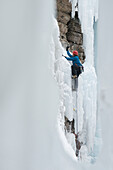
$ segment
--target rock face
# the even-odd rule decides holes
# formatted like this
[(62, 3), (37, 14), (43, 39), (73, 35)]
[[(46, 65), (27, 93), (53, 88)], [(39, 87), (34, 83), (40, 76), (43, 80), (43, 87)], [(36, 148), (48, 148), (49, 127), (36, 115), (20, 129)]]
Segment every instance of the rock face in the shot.
[(70, 2), (68, 1), (70, 0), (57, 0), (56, 5), (57, 3), (57, 19), (60, 31), (60, 39), (63, 46), (66, 47), (68, 43), (67, 39), (67, 35), (66, 35), (68, 31), (68, 22), (70, 21), (71, 17), (72, 6)]
[(72, 6), (70, 2), (68, 1), (70, 0), (57, 0), (57, 8), (58, 10), (68, 14), (70, 14), (72, 10)]
[(60, 31), (60, 40), (64, 48), (68, 45), (70, 46), (70, 51), (72, 52), (73, 50), (77, 50), (79, 53), (79, 57), (82, 63), (83, 63), (85, 59), (85, 55), (84, 50), (82, 46), (83, 46), (83, 35), (82, 33), (80, 21), (78, 17), (78, 13), (76, 11), (75, 16), (74, 18), (71, 18), (72, 6), (70, 2), (68, 1), (70, 0), (57, 0), (57, 19)]

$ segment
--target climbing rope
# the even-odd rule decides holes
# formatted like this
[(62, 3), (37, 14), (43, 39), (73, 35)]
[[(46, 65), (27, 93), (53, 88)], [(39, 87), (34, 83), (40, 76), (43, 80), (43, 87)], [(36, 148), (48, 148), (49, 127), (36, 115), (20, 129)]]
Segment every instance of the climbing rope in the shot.
[(78, 114), (77, 109), (78, 111), (77, 105), (78, 93), (76, 90), (76, 131), (78, 134)]

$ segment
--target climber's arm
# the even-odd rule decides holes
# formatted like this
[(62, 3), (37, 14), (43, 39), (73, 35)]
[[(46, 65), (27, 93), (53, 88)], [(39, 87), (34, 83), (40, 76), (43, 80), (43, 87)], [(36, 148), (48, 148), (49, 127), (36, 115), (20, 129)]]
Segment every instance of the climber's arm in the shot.
[(68, 50), (67, 53), (69, 57), (73, 57)]
[(68, 60), (73, 61), (74, 60), (73, 57), (68, 58), (70, 57), (64, 57)]

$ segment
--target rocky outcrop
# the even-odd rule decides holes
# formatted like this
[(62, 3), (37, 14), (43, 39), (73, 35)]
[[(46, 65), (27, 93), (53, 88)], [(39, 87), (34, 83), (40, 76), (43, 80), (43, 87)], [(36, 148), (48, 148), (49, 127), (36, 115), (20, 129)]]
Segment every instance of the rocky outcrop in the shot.
[(79, 52), (79, 57), (82, 63), (83, 63), (85, 59), (85, 55), (83, 47), (83, 34), (81, 28), (80, 20), (79, 19), (77, 14), (75, 17), (76, 18), (71, 18), (67, 25), (68, 29), (68, 30), (66, 34), (67, 40), (69, 43), (71, 47), (70, 49), (71, 51), (76, 50)]
[(66, 33), (67, 35), (68, 29), (68, 22), (70, 21), (71, 17), (72, 6), (70, 2), (68, 1), (70, 0), (57, 0), (57, 19), (60, 31), (60, 39), (63, 46), (66, 47), (68, 43)]
[(79, 53), (79, 57), (82, 63), (84, 62), (85, 58), (85, 56), (83, 46), (83, 35), (82, 33), (80, 21), (78, 17), (78, 13), (76, 11), (75, 18), (71, 18), (72, 6), (72, 4), (68, 1), (70, 0), (57, 0), (57, 19), (60, 31), (60, 40), (64, 48), (68, 45), (70, 46), (70, 51), (72, 52), (73, 50), (77, 50)]
[(70, 14), (72, 10), (72, 6), (70, 2), (68, 1), (70, 0), (57, 0), (57, 10), (60, 11), (61, 11), (65, 13)]

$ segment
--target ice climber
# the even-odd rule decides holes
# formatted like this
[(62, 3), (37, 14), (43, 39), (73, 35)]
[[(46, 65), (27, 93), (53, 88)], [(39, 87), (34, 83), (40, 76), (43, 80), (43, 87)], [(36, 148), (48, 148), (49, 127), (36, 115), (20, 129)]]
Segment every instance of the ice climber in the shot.
[(67, 45), (66, 50), (69, 57), (65, 57), (66, 59), (72, 61), (73, 63), (72, 67), (71, 65), (72, 69), (72, 78), (77, 78), (82, 72), (84, 68), (83, 67), (83, 66), (80, 61), (78, 55), (78, 51), (74, 50), (76, 51), (73, 51), (73, 55), (71, 54), (70, 53), (68, 49), (69, 49), (69, 45), (68, 47)]

